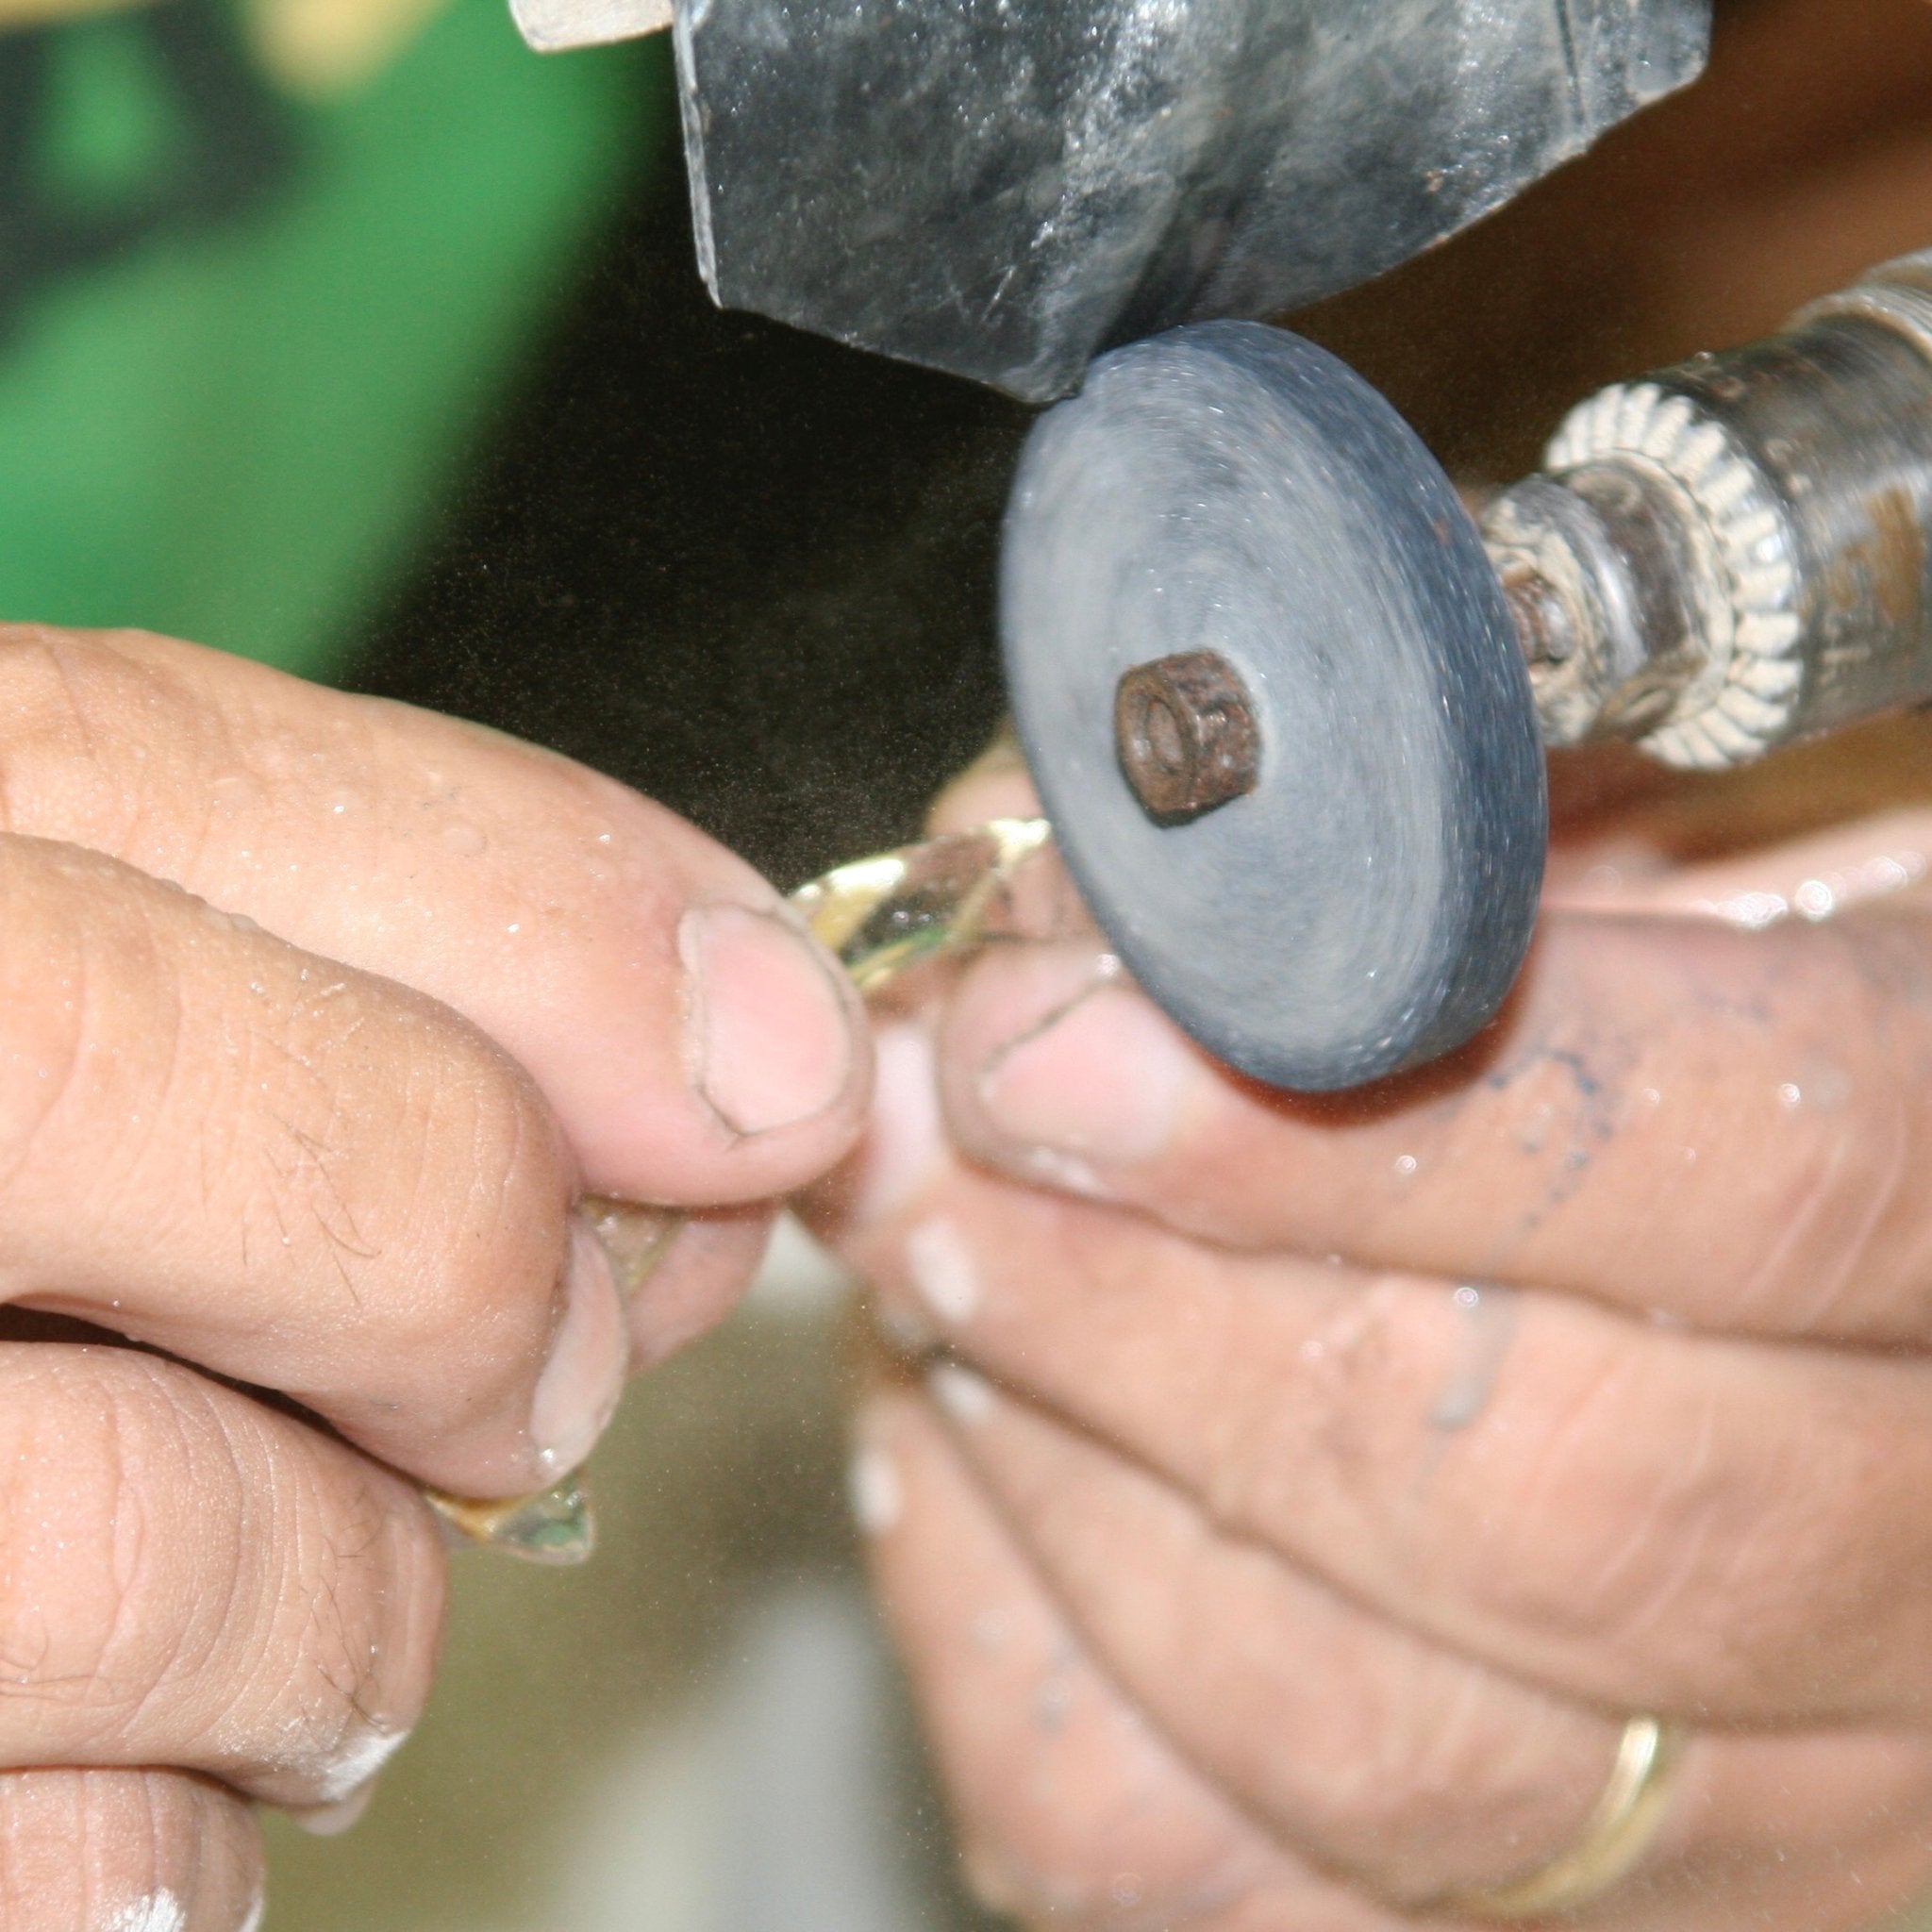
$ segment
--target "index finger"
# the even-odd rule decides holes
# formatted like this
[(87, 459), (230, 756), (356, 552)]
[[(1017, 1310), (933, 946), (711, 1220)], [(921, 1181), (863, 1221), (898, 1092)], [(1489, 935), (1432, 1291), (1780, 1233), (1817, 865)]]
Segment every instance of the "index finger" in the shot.
[(1014, 949), (983, 958), (962, 983), (941, 1023), (941, 1079), (951, 1127), (966, 1151), (1004, 1171), (1138, 1208), (1174, 1227), (1226, 1245), (1341, 1255), (1366, 1264), (1564, 1289), (1728, 1330), (1919, 1341), (1932, 1332), (1932, 1199), (1915, 1184), (1928, 1156), (1927, 1077), (1932, 1062), (1932, 919), (1902, 908), (1825, 925), (1741, 932), (1686, 919), (1547, 912), (1519, 989), (1496, 1024), (1447, 1062), (1352, 1094), (1314, 1097), (1272, 1092), (1229, 1073), (1191, 1047), (1093, 943)]
[(0, 829), (96, 849), (250, 918), (304, 950), (395, 979), (459, 1011), (521, 1062), (557, 1112), (591, 1191), (683, 1207), (765, 1199), (804, 1184), (838, 1156), (856, 1130), (868, 1079), (865, 1034), (849, 984), (767, 881), (693, 827), (626, 788), (558, 756), (453, 719), (321, 690), (245, 660), (143, 633), (83, 633), (25, 625), (0, 630)]

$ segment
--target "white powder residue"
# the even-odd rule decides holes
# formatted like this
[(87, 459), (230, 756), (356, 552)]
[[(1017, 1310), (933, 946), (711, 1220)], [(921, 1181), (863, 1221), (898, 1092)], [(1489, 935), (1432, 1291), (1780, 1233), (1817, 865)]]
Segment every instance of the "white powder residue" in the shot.
[(360, 1730), (346, 1741), (334, 1760), (319, 1780), (319, 1803), (333, 1804), (350, 1796), (375, 1776), (409, 1734), (406, 1731), (377, 1725)]
[(170, 1890), (162, 1889), (145, 1898), (130, 1904), (118, 1913), (106, 1928), (106, 1932), (185, 1932), (187, 1922), (186, 1913), (178, 1898)]

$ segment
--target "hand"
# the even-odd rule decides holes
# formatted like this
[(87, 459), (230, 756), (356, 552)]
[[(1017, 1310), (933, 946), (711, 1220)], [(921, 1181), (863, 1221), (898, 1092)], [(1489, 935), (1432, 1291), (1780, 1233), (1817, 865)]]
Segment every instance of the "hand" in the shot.
[[(20, 1932), (133, 1924), (226, 1932), (252, 1911), (260, 1878), (250, 1799), (305, 1808), (354, 1800), (417, 1718), (430, 1681), (443, 1586), (440, 1534), (414, 1483), (492, 1496), (537, 1489), (581, 1461), (612, 1411), (626, 1367), (656, 1361), (725, 1311), (760, 1253), (774, 1198), (817, 1174), (849, 1144), (865, 1101), (869, 1058), (849, 987), (761, 878), (665, 810), (566, 760), (451, 720), (323, 691), (251, 664), (161, 639), (19, 627), (0, 632), (0, 1298), (18, 1310), (0, 1364), (0, 1922)], [(607, 1243), (573, 1206), (587, 1191), (634, 1205), (604, 1213)], [(635, 1260), (656, 1242), (663, 1252), (625, 1307)], [(665, 1246), (669, 1206), (695, 1210)]]
[[(1932, 913), (1920, 888), (1932, 841), (1923, 724), (1910, 724), (1716, 785), (1695, 783), (1573, 808), (1528, 972), (1499, 1024), (1453, 1061), (1359, 1094), (1314, 1102), (1264, 1092), (1207, 1061), (1124, 980), (1093, 937), (993, 950), (880, 1039), (880, 1108), (867, 1153), (825, 1208), (901, 1348), (925, 1354), (926, 1379), (886, 1378), (862, 1413), (854, 1481), (879, 1582), (950, 1781), (971, 1868), (989, 1897), (1034, 1924), (1287, 1932), (1384, 1932), (1468, 1923), (1450, 1901), (1535, 1873), (1582, 1836), (1630, 1713), (1654, 1712), (1691, 1731), (1660, 1839), (1590, 1923), (1664, 1932), (1737, 1925), (1810, 1932), (1874, 1924), (1932, 1877), (1932, 1407), (1928, 1076), (1932, 1076)], [(952, 826), (1029, 808), (1017, 772), (981, 769), (943, 805)], [(1837, 831), (1790, 838), (1808, 776), (1839, 785)], [(1907, 809), (1866, 817), (1904, 768)]]

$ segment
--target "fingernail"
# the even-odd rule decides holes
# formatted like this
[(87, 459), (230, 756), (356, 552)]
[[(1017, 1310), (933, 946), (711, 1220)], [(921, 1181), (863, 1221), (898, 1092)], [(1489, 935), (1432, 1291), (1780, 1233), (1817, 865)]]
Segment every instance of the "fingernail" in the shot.
[(914, 1289), (928, 1309), (945, 1325), (957, 1327), (970, 1321), (978, 1311), (983, 1298), (979, 1264), (971, 1245), (956, 1223), (942, 1217), (933, 1217), (911, 1228), (903, 1244), (907, 1272)]
[(874, 1116), (855, 1172), (850, 1212), (855, 1233), (887, 1222), (916, 1198), (941, 1159), (942, 1135), (932, 1038), (924, 1027), (908, 1022), (884, 1025), (874, 1036)]
[(380, 1772), (409, 1737), (408, 1728), (381, 1724), (362, 1725), (337, 1751), (320, 1781), (322, 1809), (355, 1803), (358, 1798), (365, 1807)]
[(561, 1312), (533, 1398), (529, 1427), (539, 1464), (546, 1475), (555, 1477), (580, 1466), (615, 1411), (627, 1372), (628, 1357), (625, 1318), (610, 1257), (588, 1223), (574, 1214)]
[(1098, 1190), (1085, 1165), (1130, 1167), (1158, 1154), (1173, 1135), (1185, 1088), (1199, 1071), (1197, 1058), (1179, 1034), (1136, 990), (1101, 979), (1074, 993), (992, 1052), (982, 1064), (976, 1093), (985, 1119), (1002, 1138), (1035, 1156), (1042, 1178), (1087, 1191)]
[(577, 1209), (601, 1241), (611, 1264), (613, 1279), (622, 1300), (631, 1301), (653, 1274), (686, 1218), (679, 1213), (595, 1195), (582, 1196)]
[(903, 1485), (896, 1463), (888, 1452), (875, 1444), (861, 1444), (854, 1454), (847, 1471), (848, 1500), (855, 1522), (865, 1536), (883, 1536), (897, 1524), (903, 1510)]
[(361, 1820), (373, 1800), (377, 1780), (372, 1779), (341, 1800), (323, 1805), (290, 1809), (289, 1815), (292, 1823), (310, 1835), (325, 1838), (343, 1835)]
[(697, 1086), (720, 1119), (736, 1133), (748, 1136), (803, 1123), (832, 1108), (847, 1091), (855, 1062), (856, 998), (837, 963), (779, 912), (763, 912), (734, 905), (716, 905), (690, 910), (680, 925), (679, 943), (689, 980), (691, 1045)]
[(935, 1400), (957, 1423), (969, 1426), (982, 1423), (991, 1415), (998, 1400), (992, 1385), (985, 1377), (957, 1362), (941, 1361), (928, 1371), (927, 1383)]
[[(724, 1320), (757, 1278), (773, 1236), (774, 1217), (768, 1203), (746, 1208), (698, 1212), (684, 1216), (654, 1259), (643, 1286), (629, 1297), (626, 1309), (631, 1372), (634, 1375), (657, 1367)], [(808, 1252), (780, 1270), (790, 1286), (804, 1281), (817, 1257)]]

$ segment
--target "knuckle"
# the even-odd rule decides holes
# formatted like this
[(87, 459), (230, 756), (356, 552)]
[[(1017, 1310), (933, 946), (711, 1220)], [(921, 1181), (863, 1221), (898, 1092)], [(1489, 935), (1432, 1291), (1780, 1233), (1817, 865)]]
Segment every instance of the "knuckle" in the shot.
[(1798, 1454), (1769, 1453), (1727, 1387), (1670, 1385), (1668, 1410), (1641, 1363), (1610, 1356), (1588, 1384), (1550, 1389), (1545, 1426), (1521, 1444), (1516, 1486), (1482, 1514), (1469, 1566), (1480, 1606), (1508, 1627), (1559, 1646), (1591, 1680), (1586, 1688), (1611, 1699), (1768, 1714), (1789, 1705), (1800, 1683), (1822, 1685), (1833, 1667), (1819, 1646), (1821, 1587), (1847, 1605), (1872, 1582), (1868, 1564), (1848, 1562), (1847, 1525), (1868, 1520), (1855, 1483), (1840, 1485), (1821, 1467), (1820, 1444), (1808, 1431)]
[(1310, 1822), (1324, 1867), (1358, 1877), (1382, 1896), (1418, 1907), (1477, 1883), (1494, 1882), (1524, 1862), (1524, 1848), (1559, 1847), (1575, 1835), (1576, 1820), (1602, 1790), (1607, 1743), (1603, 1722), (1592, 1714), (1538, 1698), (1445, 1657), (1455, 1686), (1443, 1682), (1435, 1664), (1391, 1675), (1344, 1712), (1333, 1732), (1303, 1740), (1295, 1777), (1300, 1815)]
[(1022, 1917), (1097, 1928), (1195, 1925), (1210, 1920), (1250, 1886), (1267, 1857), (1255, 1832), (1196, 1786), (1140, 1719), (1123, 1707), (1105, 1713), (1096, 1707), (1075, 1716), (1051, 1740), (1007, 1732), (1008, 1743), (953, 1738), (953, 1788), (961, 1799), (965, 1868), (974, 1889), (989, 1906)]
[(441, 1554), (421, 1506), (397, 1479), (308, 1429), (168, 1361), (126, 1350), (29, 1343), (0, 1351), (0, 1749), (17, 1762), (169, 1763), (208, 1770), (274, 1801), (327, 1802), (370, 1776), (415, 1722), (427, 1690), (441, 1614)]
[(206, 1430), (191, 1375), (127, 1352), (25, 1344), (0, 1356), (8, 1387), (0, 1487), (0, 1544), (9, 1559), (0, 1574), (0, 1673), (28, 1730), (48, 1726), (70, 1738), (106, 1742), (125, 1732), (167, 1686), (202, 1669), (220, 1640), (219, 1624), (188, 1582), (182, 1545), (162, 1527), (168, 1496), (191, 1493), (208, 1510), (195, 1562), (221, 1562), (237, 1497), (206, 1456)]
[(72, 1932), (75, 1926), (119, 1928), (248, 1924), (262, 1894), (263, 1864), (258, 1828), (245, 1802), (203, 1780), (168, 1772), (70, 1769), (0, 1773), (0, 1923), (10, 1932)]
[(231, 1636), (220, 1660), (221, 1695), (211, 1698), (203, 1757), (258, 1795), (279, 1802), (334, 1802), (367, 1781), (407, 1736), (426, 1698), (441, 1616), (443, 1574), (436, 1541), (420, 1506), (394, 1478), (286, 1420), (239, 1403), (220, 1419), (235, 1467), (245, 1471), (247, 1550), (236, 1566), (236, 1599), (226, 1620)]
[[(1802, 935), (1811, 943), (1798, 997), (1818, 1017), (1815, 1038), (1799, 1037), (1776, 1070), (1777, 1130), (1742, 1140), (1750, 1164), (1734, 1210), (1741, 1226), (1756, 1229), (1756, 1254), (1727, 1295), (1728, 1320), (1760, 1301), (1774, 1307), (1775, 1326), (1802, 1334), (1917, 1334), (1923, 1323), (1923, 1296), (1899, 1294), (1901, 1272), (1915, 1291), (1924, 1277), (1911, 1250), (1924, 1219), (1917, 1186), (1928, 1044), (1923, 1025), (1924, 962), (1917, 934), (1887, 926), (1848, 926)], [(1910, 1257), (1900, 1269), (1900, 1241)]]
[(139, 633), (82, 632), (38, 625), (0, 625), (0, 713), (8, 721), (0, 758), (0, 825), (119, 849), (132, 831), (158, 779), (148, 751), (203, 740), (220, 724), (165, 665), (155, 641)]
[[(461, 1017), (424, 996), (347, 972), (315, 972), (291, 956), (277, 1028), (258, 1040), (239, 1075), (250, 1121), (240, 1146), (251, 1164), (247, 1213), (254, 1251), (277, 1267), (292, 1238), (308, 1266), (336, 1277), (352, 1328), (366, 1336), (365, 1321), (380, 1321), (389, 1368), (420, 1399), (420, 1370), (425, 1354), (465, 1371), (445, 1380), (479, 1405), (493, 1400), (547, 1329), (554, 1289), (564, 1257), (573, 1175), (567, 1148), (549, 1108), (527, 1074)], [(371, 1413), (407, 1393), (378, 1360), (362, 1372)]]
[(5, 1231), (22, 1246), (49, 1230), (45, 1210), (54, 1203), (71, 1212), (77, 1185), (100, 1191), (136, 1188), (155, 1131), (181, 1073), (190, 1008), (172, 922), (185, 908), (206, 913), (189, 895), (99, 852), (42, 839), (0, 834), (0, 890), (8, 912), (8, 943), (0, 958), (0, 1060), (9, 1075), (0, 1086), (0, 1196), (14, 1195)]
[(1509, 1474), (1487, 1474), (1500, 1491), (1476, 1524), (1467, 1569), (1481, 1607), (1509, 1624), (1558, 1641), (1625, 1651), (1668, 1622), (1674, 1602), (1704, 1568), (1725, 1500), (1726, 1477), (1706, 1453), (1655, 1453), (1663, 1438), (1675, 1452), (1700, 1442), (1707, 1452), (1716, 1417), (1708, 1401), (1698, 1415), (1674, 1414), (1666, 1432), (1638, 1426), (1650, 1412), (1639, 1371), (1621, 1351), (1609, 1350), (1539, 1391), (1541, 1417), (1525, 1416), (1515, 1431)]
[(570, 1156), (553, 1114), (528, 1075), (491, 1043), (465, 1032), (452, 1042), (426, 1086), (420, 1156), (402, 1191), (408, 1226), (413, 1230), (426, 1290), (405, 1313), (407, 1341), (441, 1351), (459, 1346), (481, 1372), (493, 1362), (503, 1374), (519, 1373), (530, 1348), (548, 1335), (555, 1289), (567, 1256), (574, 1175)]
[(1389, 1274), (1352, 1285), (1312, 1332), (1299, 1338), (1286, 1331), (1257, 1334), (1252, 1325), (1230, 1320), (1223, 1335), (1213, 1373), (1204, 1377), (1196, 1392), (1203, 1469), (1199, 1489), (1208, 1517), (1223, 1533), (1293, 1546), (1292, 1525), (1305, 1522), (1313, 1487), (1319, 1485), (1330, 1507), (1378, 1515), (1392, 1459), (1404, 1452), (1390, 1441), (1403, 1427), (1390, 1391), (1402, 1383), (1404, 1358), (1414, 1354), (1406, 1313), (1404, 1278)]
[(25, 1170), (75, 1088), (87, 1053), (87, 1023), (81, 995), (88, 975), (86, 937), (50, 896), (42, 854), (16, 839), (0, 837), (0, 890), (8, 908), (9, 937), (5, 959), (0, 961), (0, 1053), (10, 1074), (0, 1085), (0, 1190)]

